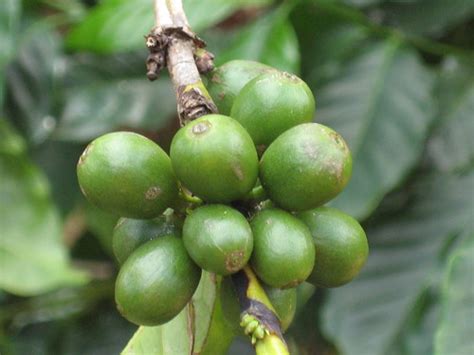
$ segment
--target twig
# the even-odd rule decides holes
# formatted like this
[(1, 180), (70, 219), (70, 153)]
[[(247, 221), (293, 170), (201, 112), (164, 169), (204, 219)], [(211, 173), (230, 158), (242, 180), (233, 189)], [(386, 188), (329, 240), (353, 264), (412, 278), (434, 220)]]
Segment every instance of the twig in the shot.
[[(147, 63), (147, 75), (150, 80), (156, 79), (160, 70), (167, 66), (176, 92), (178, 112), (182, 126), (192, 120), (209, 113), (217, 113), (217, 109), (209, 94), (201, 81), (199, 73), (205, 71), (212, 70), (213, 55), (203, 49), (206, 44), (192, 32), (183, 8), (181, 0), (155, 0), (155, 26), (146, 38), (146, 43), (150, 53)], [(262, 287), (250, 268), (247, 266), (232, 278), (238, 295), (242, 313), (242, 325), (251, 338), (258, 355), (279, 355), (288, 354), (288, 350), (282, 335), (278, 318)]]
[[(155, 0), (155, 26), (146, 38), (146, 43), (150, 53), (147, 62), (147, 75), (150, 80), (155, 80), (158, 76), (159, 71), (167, 65), (176, 93), (178, 114), (182, 125), (203, 115), (217, 112), (217, 109), (201, 80), (199, 71), (194, 59), (196, 51), (205, 47), (205, 43), (191, 31), (182, 4), (181, 0)], [(213, 69), (212, 55), (204, 56), (198, 56), (201, 61), (200, 68)], [(206, 63), (202, 64), (202, 58), (207, 59)]]

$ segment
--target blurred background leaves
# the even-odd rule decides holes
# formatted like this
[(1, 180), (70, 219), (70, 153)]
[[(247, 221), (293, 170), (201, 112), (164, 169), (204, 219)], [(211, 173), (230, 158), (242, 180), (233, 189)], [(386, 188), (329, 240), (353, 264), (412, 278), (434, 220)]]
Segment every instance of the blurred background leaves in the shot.
[[(474, 308), (474, 223), (474, 0), (319, 0), (283, 1), (261, 0), (184, 0), (184, 4), (193, 28), (207, 41), (218, 65), (235, 58), (256, 60), (300, 75), (313, 89), (317, 105), (315, 121), (331, 126), (346, 138), (354, 154), (354, 175), (346, 191), (333, 204), (357, 217), (365, 225), (371, 248), (369, 261), (361, 276), (347, 286), (332, 290), (304, 291), (305, 311), (300, 313), (287, 335), (294, 354), (347, 354), (351, 355), (420, 354), (473, 354)], [(113, 130), (132, 130), (147, 135), (166, 149), (177, 127), (174, 94), (166, 73), (157, 82), (149, 83), (144, 76), (146, 53), (142, 39), (154, 23), (150, 0), (0, 0), (0, 308), (0, 353), (5, 354), (115, 354), (122, 350), (136, 329), (117, 314), (113, 304), (113, 279), (116, 271), (110, 250), (111, 231), (118, 217), (99, 212), (81, 198), (75, 176), (75, 164), (86, 143), (100, 135)], [(230, 350), (240, 354), (250, 350), (237, 341)]]

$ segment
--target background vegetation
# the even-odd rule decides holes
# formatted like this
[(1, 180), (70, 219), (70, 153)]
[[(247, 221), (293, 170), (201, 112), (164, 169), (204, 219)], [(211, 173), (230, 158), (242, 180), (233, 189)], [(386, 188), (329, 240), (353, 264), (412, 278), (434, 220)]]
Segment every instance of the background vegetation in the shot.
[[(219, 65), (233, 58), (254, 59), (300, 75), (311, 86), (317, 101), (316, 120), (332, 127), (343, 135), (352, 149), (355, 169), (349, 187), (333, 204), (364, 222), (371, 249), (369, 261), (359, 278), (340, 289), (301, 293), (310, 299), (287, 334), (294, 354), (386, 355), (391, 354), (472, 354), (474, 350), (474, 138), (474, 0), (316, 0), (279, 2), (270, 0), (184, 0), (192, 27), (206, 40)], [(167, 75), (150, 84), (144, 76), (146, 52), (142, 38), (153, 25), (151, 0), (1, 0), (0, 5), (0, 205), (0, 353), (5, 354), (115, 354), (123, 348), (136, 329), (119, 316), (113, 305), (113, 281), (116, 270), (110, 253), (110, 232), (117, 218), (101, 212), (86, 204), (79, 193), (74, 166), (86, 143), (105, 132), (121, 129), (138, 131), (158, 141), (166, 149), (177, 126), (174, 95)], [(164, 347), (177, 340), (160, 335)]]

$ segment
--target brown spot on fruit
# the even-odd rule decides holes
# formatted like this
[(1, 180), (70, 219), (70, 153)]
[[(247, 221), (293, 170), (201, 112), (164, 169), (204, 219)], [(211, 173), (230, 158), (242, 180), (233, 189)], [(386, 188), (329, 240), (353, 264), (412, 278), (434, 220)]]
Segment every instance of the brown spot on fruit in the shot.
[(303, 142), (303, 149), (306, 155), (311, 159), (316, 159), (318, 155), (317, 147), (309, 142), (305, 142), (304, 144)]
[(298, 82), (301, 80), (298, 77), (290, 73), (286, 72), (282, 72), (281, 75), (294, 82)]
[(78, 162), (78, 166), (83, 165), (88, 155), (92, 148), (93, 144), (94, 143), (90, 143), (85, 149), (81, 155)]
[(347, 151), (348, 149), (348, 148), (341, 136), (337, 133), (333, 131), (329, 133), (329, 134), (331, 138), (343, 151)]
[(157, 198), (161, 193), (161, 189), (157, 186), (151, 186), (145, 193), (145, 199), (149, 200), (153, 200)]
[(214, 74), (211, 78), (211, 81), (215, 83), (221, 84), (222, 83), (222, 79), (218, 74)]
[(227, 270), (232, 273), (239, 271), (242, 266), (242, 260), (244, 256), (244, 251), (240, 250), (236, 250), (226, 255), (225, 264), (226, 270)]
[(202, 134), (208, 131), (212, 126), (210, 122), (208, 121), (203, 121), (193, 126), (192, 131), (193, 134), (198, 135)]
[(242, 167), (238, 164), (234, 164), (232, 167), (232, 169), (235, 175), (238, 179), (238, 180), (242, 181), (244, 179), (244, 175), (242, 169)]
[(301, 282), (297, 280), (293, 280), (291, 281), (287, 284), (280, 288), (285, 289), (293, 288), (299, 285)]
[(332, 161), (328, 161), (326, 166), (328, 170), (331, 174), (338, 182), (339, 183), (343, 183), (343, 181), (341, 181), (343, 177), (343, 166), (342, 162)]

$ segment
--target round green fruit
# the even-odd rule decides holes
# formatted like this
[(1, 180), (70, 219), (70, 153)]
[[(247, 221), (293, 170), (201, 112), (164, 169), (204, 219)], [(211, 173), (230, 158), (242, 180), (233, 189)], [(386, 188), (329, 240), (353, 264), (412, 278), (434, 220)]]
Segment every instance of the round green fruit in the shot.
[(229, 115), (235, 98), (242, 88), (251, 80), (262, 73), (276, 71), (275, 69), (258, 62), (245, 60), (232, 60), (215, 69), (210, 73), (207, 88), (209, 93), (213, 99), (220, 113), (225, 115)]
[(316, 263), (308, 281), (317, 286), (326, 287), (336, 287), (347, 283), (353, 279), (360, 271), (367, 259), (369, 250), (366, 236), (364, 231), (358, 222), (350, 216), (336, 209), (327, 207), (322, 207), (300, 213), (298, 216), (310, 229), (316, 249)]
[(315, 258), (315, 249), (310, 232), (304, 223), (285, 211), (277, 209), (268, 209), (260, 212), (252, 219), (251, 223), (254, 239), (254, 249), (250, 261), (251, 264), (258, 277), (268, 285), (273, 287), (284, 288), (295, 287), (306, 279), (310, 274), (313, 269)]
[(126, 218), (120, 218), (113, 231), (112, 246), (114, 254), (119, 264), (123, 264), (127, 258), (131, 255), (134, 250), (148, 241), (164, 236), (170, 235), (179, 236), (181, 235), (180, 226), (179, 228), (180, 222), (175, 216), (161, 216), (151, 220), (141, 220)]
[(257, 179), (258, 171), (258, 159), (256, 151), (250, 136), (239, 123), (227, 116), (211, 114), (199, 118), (191, 122), (177, 132), (172, 141), (170, 154), (173, 167), (179, 180), (192, 192), (199, 197), (208, 202), (225, 203), (244, 197), (253, 187)]
[(90, 143), (82, 154), (77, 165), (77, 173), (81, 190), (89, 201), (98, 207), (108, 212), (125, 217), (143, 219), (152, 218), (159, 215), (177, 198), (178, 192), (176, 179), (172, 170), (170, 159), (164, 151), (152, 141), (138, 134), (127, 132), (116, 132), (101, 136)]
[(296, 288), (282, 289), (265, 286), (264, 289), (272, 305), (276, 311), (280, 322), (282, 331), (286, 331), (292, 322), (294, 318), (296, 310), (297, 298), (297, 293)]
[(165, 236), (146, 243), (133, 252), (123, 265), (117, 277), (115, 291), (115, 297), (118, 309), (125, 318), (138, 325), (153, 326), (165, 323), (175, 317), (188, 303), (197, 287), (201, 276), (201, 271), (188, 255), (181, 239), (173, 236)]
[(267, 146), (281, 134), (294, 126), (313, 121), (315, 109), (315, 102), (311, 90), (300, 78), (288, 73), (275, 71), (260, 75), (245, 85), (235, 99), (230, 116), (238, 121), (248, 132), (257, 146)]
[(246, 265), (251, 255), (253, 247), (253, 238), (251, 229), (249, 224), (243, 215), (233, 208), (223, 205), (208, 205), (197, 208), (186, 219), (183, 228), (183, 238), (184, 244), (191, 258), (203, 269), (221, 275), (228, 275), (236, 272)]
[(340, 135), (328, 127), (315, 123), (308, 123), (293, 127), (278, 137), (268, 148), (263, 155), (260, 164), (260, 180), (265, 190), (273, 201), (282, 208), (293, 211), (300, 211), (317, 207), (332, 199), (341, 192), (348, 182), (352, 171), (352, 160), (348, 146)]

